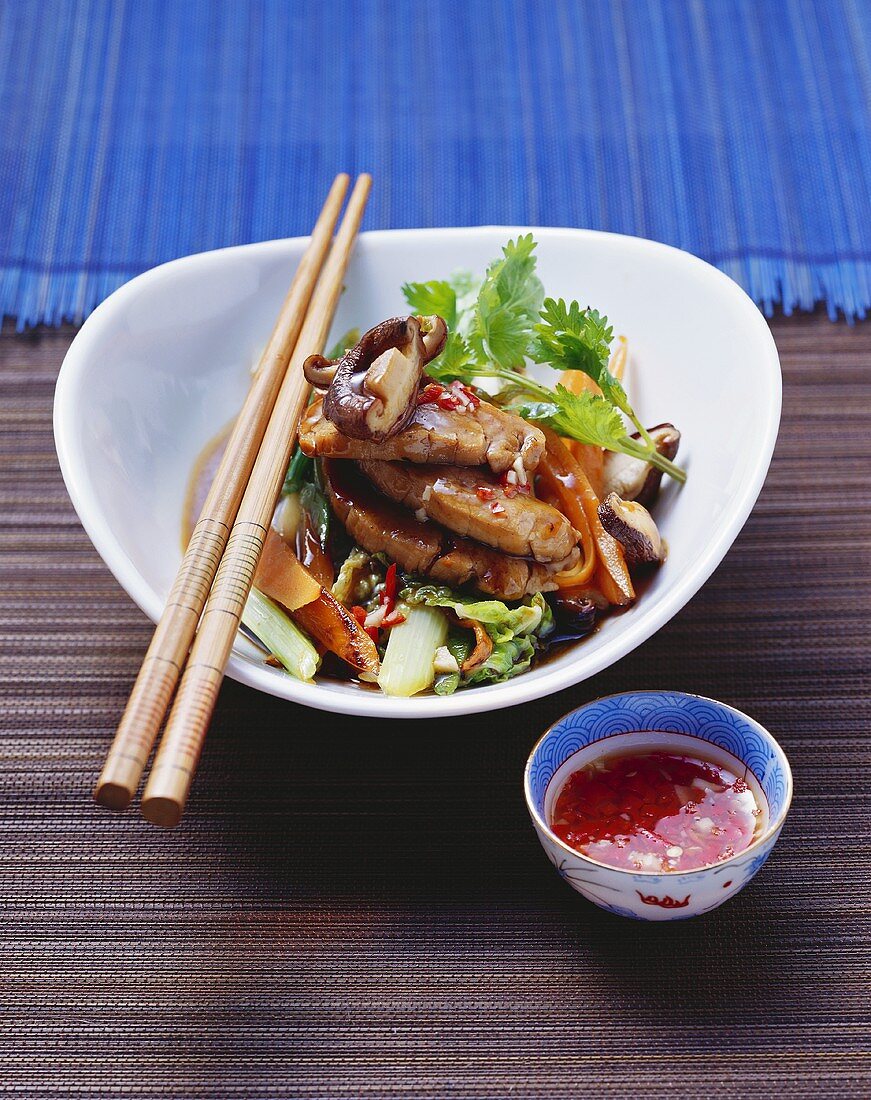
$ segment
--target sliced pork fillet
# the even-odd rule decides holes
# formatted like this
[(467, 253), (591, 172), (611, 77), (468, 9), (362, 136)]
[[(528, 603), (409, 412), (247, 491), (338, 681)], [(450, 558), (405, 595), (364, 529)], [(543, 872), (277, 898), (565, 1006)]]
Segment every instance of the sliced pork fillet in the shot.
[(418, 522), (413, 515), (378, 492), (352, 462), (325, 461), (324, 471), (332, 507), (352, 538), (371, 553), (383, 552), (404, 570), (422, 575), (455, 587), (469, 584), (490, 595), (509, 600), (557, 588), (552, 574), (575, 565), (580, 554), (576, 546), (564, 561), (544, 564), (503, 553), (455, 535), (431, 521)]
[(544, 449), (544, 437), (542, 431), (517, 416), (481, 401), (474, 409), (443, 409), (434, 404), (418, 405), (410, 421), (398, 434), (380, 443), (348, 437), (323, 415), (322, 402), (318, 399), (307, 410), (300, 424), (299, 443), (305, 455), (329, 458), (377, 459), (392, 461), (404, 459), (412, 462), (472, 466), (488, 466), (498, 474), (513, 467), (518, 458), (527, 471), (535, 470)]
[(486, 470), (465, 467), (416, 465), (406, 462), (365, 461), (358, 463), (364, 474), (388, 497), (417, 513), (421, 513), (459, 535), (471, 538), (513, 556), (530, 557), (541, 563), (561, 561), (569, 557), (579, 538), (569, 521), (553, 506), (517, 490), (516, 486), (504, 487)]

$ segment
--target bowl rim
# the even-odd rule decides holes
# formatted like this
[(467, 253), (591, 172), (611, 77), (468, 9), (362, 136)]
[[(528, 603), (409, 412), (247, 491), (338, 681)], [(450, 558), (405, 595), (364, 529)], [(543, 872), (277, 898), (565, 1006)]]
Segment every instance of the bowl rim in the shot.
[[(431, 694), (397, 699), (370, 690), (323, 690), (318, 681), (304, 682), (259, 666), (239, 653), (232, 653), (225, 672), (233, 679), (277, 697), (331, 713), (384, 718), (444, 718), (495, 710), (542, 698), (576, 684), (613, 665), (649, 639), (699, 591), (724, 558), (750, 514), (766, 478), (778, 433), (782, 401), (782, 379), (777, 349), (765, 319), (747, 294), (725, 273), (685, 250), (644, 238), (589, 229), (487, 225), (471, 227), (377, 230), (361, 233), (361, 241), (404, 240), (417, 243), (426, 238), (453, 236), (459, 239), (532, 232), (542, 245), (549, 240), (606, 240), (621, 248), (630, 247), (687, 264), (739, 305), (754, 336), (762, 366), (758, 376), (766, 420), (753, 465), (737, 495), (730, 517), (707, 548), (672, 584), (659, 603), (635, 620), (629, 620), (593, 655), (583, 660), (583, 651), (575, 648), (578, 658), (535, 676), (523, 675), (505, 682), (462, 691), (446, 697)], [(54, 435), (60, 467), (71, 501), (90, 540), (120, 585), (154, 623), (158, 619), (164, 604), (128, 557), (94, 501), (90, 478), (76, 439), (74, 413), (92, 351), (126, 299), (178, 267), (196, 265), (218, 255), (264, 256), (307, 241), (304, 236), (234, 246), (187, 255), (152, 268), (119, 287), (86, 319), (67, 352), (59, 374), (54, 400)]]
[[(527, 809), (535, 825), (544, 832), (549, 840), (569, 855), (597, 867), (635, 878), (650, 878), (660, 880), (665, 876), (669, 881), (729, 866), (742, 859), (776, 835), (782, 828), (791, 805), (794, 791), (792, 771), (786, 752), (767, 728), (746, 713), (720, 700), (694, 693), (662, 688), (646, 688), (603, 695), (566, 712), (549, 726), (535, 742), (528, 756), (524, 771), (523, 787)], [(663, 692), (689, 699), (696, 699), (713, 704), (737, 716), (760, 732), (779, 755), (786, 776), (786, 791), (783, 806), (775, 819), (770, 821), (767, 830), (746, 848), (725, 860), (684, 871), (656, 872), (643, 872), (604, 863), (573, 848), (557, 836), (534, 804), (530, 788), (532, 764), (539, 747), (559, 724), (570, 716), (609, 699), (629, 698)], [(610, 735), (599, 742), (603, 744), (612, 736), (629, 736), (646, 732), (670, 732), (660, 731), (627, 730)], [(681, 734), (702, 741), (706, 740), (694, 734)]]

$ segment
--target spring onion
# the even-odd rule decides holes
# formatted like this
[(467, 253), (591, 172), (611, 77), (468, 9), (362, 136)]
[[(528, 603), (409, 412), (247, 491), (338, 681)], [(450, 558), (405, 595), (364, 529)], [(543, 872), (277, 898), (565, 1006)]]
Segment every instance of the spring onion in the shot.
[(256, 589), (252, 588), (242, 615), (242, 621), (280, 662), (287, 671), (300, 680), (312, 680), (320, 664), (320, 656), (311, 641), (293, 622), (280, 606)]
[(449, 632), (446, 614), (436, 609), (420, 606), (402, 610), (406, 617), (404, 622), (391, 629), (378, 681), (385, 694), (395, 696), (408, 697), (428, 688), (433, 684), (435, 673), (434, 665), (436, 651), (445, 644)]

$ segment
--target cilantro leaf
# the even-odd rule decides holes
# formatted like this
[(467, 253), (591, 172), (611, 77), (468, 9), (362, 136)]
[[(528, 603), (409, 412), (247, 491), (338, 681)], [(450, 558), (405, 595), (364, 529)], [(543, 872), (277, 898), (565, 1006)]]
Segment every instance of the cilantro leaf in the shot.
[(474, 276), (470, 271), (460, 270), (453, 273), (448, 281), (450, 286), (455, 290), (458, 302), (462, 299), (471, 294), (476, 294), (481, 282), (480, 277)]
[(616, 387), (625, 399), (625, 394), (619, 382), (608, 370), (609, 352), (613, 331), (606, 318), (593, 309), (581, 309), (576, 300), (567, 307), (563, 299), (555, 300), (550, 298), (545, 300), (540, 322), (535, 327), (535, 337), (531, 353), (536, 362), (546, 363), (560, 370), (579, 370), (593, 379), (604, 393)]
[(436, 314), (443, 318), (449, 329), (453, 329), (456, 323), (457, 305), (457, 294), (455, 289), (449, 282), (442, 280), (433, 280), (425, 283), (412, 282), (403, 285), (402, 292), (408, 304), (416, 314), (423, 316)]
[(624, 440), (628, 438), (622, 418), (619, 413), (604, 397), (584, 391), (579, 394), (573, 394), (560, 384), (555, 389), (555, 411), (546, 417), (548, 425), (561, 435), (589, 444), (618, 451)]
[(614, 332), (606, 318), (592, 308), (582, 309), (575, 300), (567, 307), (564, 300), (546, 299), (541, 315), (542, 321), (537, 325), (531, 355), (536, 362), (546, 363), (559, 370), (578, 370), (589, 376), (597, 385), (606, 399), (630, 419), (648, 445), (653, 446), (651, 438), (633, 410), (622, 384), (609, 370), (609, 351)]
[(465, 339), (454, 330), (448, 334), (445, 346), (440, 355), (426, 366), (426, 372), (435, 379), (444, 382), (448, 382), (458, 379), (467, 384), (472, 384), (477, 371), (471, 352)]
[[(427, 283), (408, 283), (402, 289), (410, 306), (421, 314), (439, 313), (451, 328), (443, 353), (426, 368), (434, 378), (445, 383), (458, 379), (469, 385), (481, 378), (496, 378), (504, 384), (493, 401), (531, 420), (541, 420), (563, 436), (648, 461), (682, 483), (687, 477), (683, 470), (657, 452), (653, 442), (638, 419), (619, 380), (608, 369), (613, 330), (606, 318), (593, 309), (582, 309), (577, 302), (543, 298), (543, 288), (536, 274), (535, 241), (530, 233), (506, 244), (502, 257), (491, 264), (476, 293), (474, 280), (466, 274)], [(559, 383), (554, 390), (531, 378), (522, 370), (527, 357), (560, 370), (579, 370), (593, 379), (602, 391), (600, 395), (585, 391), (575, 395)], [(641, 439), (632, 439), (620, 414), (625, 414), (639, 431)]]
[(505, 368), (522, 364), (527, 354), (543, 296), (543, 287), (536, 275), (535, 241), (531, 233), (505, 245), (502, 258), (491, 264), (479, 290), (468, 335), (470, 347), (480, 362), (492, 361)]
[(559, 383), (553, 393), (553, 400), (525, 404), (514, 409), (527, 419), (541, 421), (561, 435), (584, 443), (622, 453), (649, 462), (682, 483), (686, 480), (685, 472), (656, 451), (655, 446), (634, 439), (628, 435), (620, 413), (605, 397), (585, 391), (575, 395)]

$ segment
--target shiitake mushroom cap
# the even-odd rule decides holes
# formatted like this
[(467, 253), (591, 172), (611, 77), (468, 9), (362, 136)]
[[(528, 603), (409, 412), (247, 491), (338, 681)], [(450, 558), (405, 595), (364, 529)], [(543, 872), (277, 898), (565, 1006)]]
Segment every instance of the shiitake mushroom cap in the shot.
[(606, 531), (621, 544), (626, 560), (631, 565), (637, 565), (663, 562), (665, 555), (665, 548), (653, 518), (644, 506), (635, 501), (624, 501), (613, 491), (599, 504), (598, 513), (601, 522)]
[(318, 355), (309, 356), (303, 367), (305, 377), (311, 384), (321, 388), (327, 387), (323, 403), (324, 415), (346, 435), (352, 438), (382, 442), (397, 434), (407, 425), (413, 415), (424, 366), (443, 350), (447, 334), (445, 322), (438, 316), (423, 318), (408, 316), (387, 319), (366, 332), (357, 343), (335, 362)]

